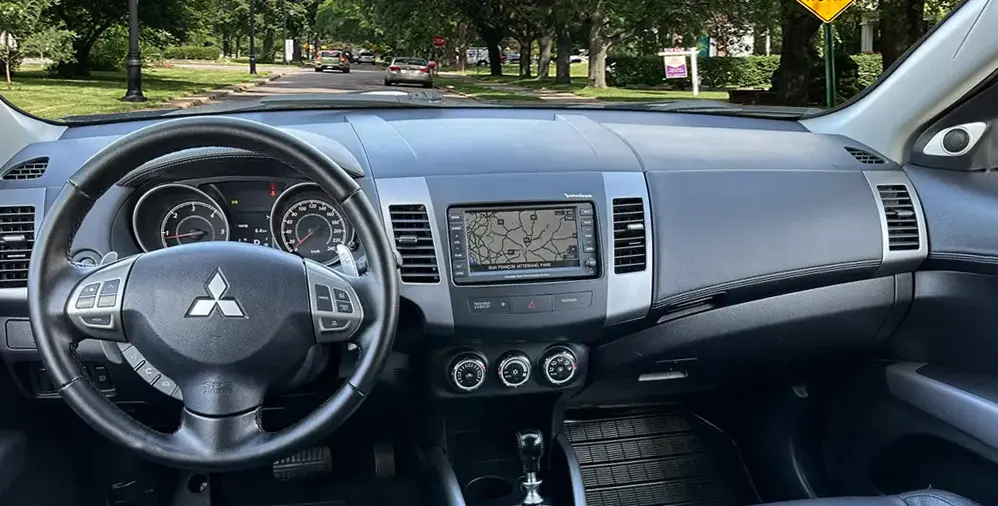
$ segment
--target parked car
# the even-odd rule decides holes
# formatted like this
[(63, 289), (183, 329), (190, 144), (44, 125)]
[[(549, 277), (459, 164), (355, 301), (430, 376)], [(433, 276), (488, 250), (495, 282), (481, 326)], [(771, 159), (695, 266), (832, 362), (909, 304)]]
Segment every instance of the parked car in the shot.
[[(488, 48), (482, 47), (477, 47), (475, 48), (470, 48), (467, 52), (467, 62), (481, 66), (488, 65), (490, 60)], [(505, 63), (507, 58), (505, 54), (500, 53), (500, 62)]]
[(344, 52), (336, 50), (321, 50), (318, 55), (314, 63), (314, 68), (315, 72), (321, 72), (328, 69), (333, 70), (338, 70), (344, 73), (349, 73), (351, 65), (348, 55)]
[(375, 56), (373, 52), (369, 51), (361, 51), (358, 57), (359, 63), (369, 64), (373, 64), (375, 61)]
[(520, 62), (520, 54), (518, 53), (510, 53), (506, 55), (505, 54), (505, 59), (504, 63), (511, 63), (511, 64)]
[(433, 86), (432, 81), (432, 75), (427, 60), (421, 58), (403, 57), (394, 58), (386, 70), (384, 81), (385, 86), (390, 86), (403, 83), (420, 84), (425, 88), (430, 88)]

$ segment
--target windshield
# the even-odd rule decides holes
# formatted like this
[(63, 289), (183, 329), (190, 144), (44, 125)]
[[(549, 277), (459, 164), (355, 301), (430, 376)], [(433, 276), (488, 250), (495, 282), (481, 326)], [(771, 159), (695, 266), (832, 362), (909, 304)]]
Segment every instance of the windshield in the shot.
[[(253, 109), (386, 107), (465, 106), (623, 107), (696, 113), (758, 115), (793, 118), (845, 102), (873, 84), (884, 71), (959, 4), (956, 0), (859, 0), (851, 3), (804, 0), (685, 1), (625, 0), (525, 2), (509, 0), (158, 0), (154, 2), (79, 0), (0, 1), (0, 61), (4, 80), (0, 92), (5, 101), (37, 117), (62, 122), (118, 121), (167, 114), (180, 115)], [(428, 66), (430, 72), (405, 69), (395, 77), (385, 73), (386, 65)], [(431, 100), (423, 88), (435, 88), (440, 95)], [(382, 98), (356, 100), (357, 92)], [(411, 100), (398, 100), (397, 94), (414, 94)], [(835, 19), (826, 25), (819, 16)]]

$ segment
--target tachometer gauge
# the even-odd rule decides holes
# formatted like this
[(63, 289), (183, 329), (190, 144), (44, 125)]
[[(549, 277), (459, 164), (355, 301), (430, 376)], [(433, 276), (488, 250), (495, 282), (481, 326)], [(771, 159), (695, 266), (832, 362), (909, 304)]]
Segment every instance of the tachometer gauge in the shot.
[(178, 204), (168, 211), (162, 221), (160, 228), (161, 239), (163, 247), (167, 247), (206, 241), (221, 240), (228, 240), (229, 232), (228, 221), (222, 212), (213, 205), (199, 201), (190, 201)]
[(330, 202), (330, 198), (316, 185), (309, 183), (292, 186), (276, 200), (271, 214), (272, 228), (276, 241), (284, 250), (321, 263), (328, 264), (336, 263), (339, 259), (335, 248), (339, 244), (350, 244), (353, 239), (353, 230), (344, 218), (341, 210)]

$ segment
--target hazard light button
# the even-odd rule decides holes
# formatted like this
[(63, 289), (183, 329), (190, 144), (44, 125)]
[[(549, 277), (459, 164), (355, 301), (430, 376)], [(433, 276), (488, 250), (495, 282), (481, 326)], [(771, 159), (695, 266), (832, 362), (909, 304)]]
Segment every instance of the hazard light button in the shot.
[(536, 295), (534, 296), (524, 296), (510, 297), (510, 305), (512, 313), (540, 313), (552, 311), (552, 295)]

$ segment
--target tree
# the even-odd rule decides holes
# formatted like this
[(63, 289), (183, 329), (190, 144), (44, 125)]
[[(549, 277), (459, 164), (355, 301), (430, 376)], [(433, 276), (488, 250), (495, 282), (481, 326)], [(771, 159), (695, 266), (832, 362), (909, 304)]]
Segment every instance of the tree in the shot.
[[(127, 0), (65, 0), (49, 5), (46, 15), (51, 22), (64, 24), (64, 28), (77, 34), (73, 42), (74, 60), (58, 65), (57, 71), (62, 75), (81, 76), (89, 74), (90, 53), (100, 36), (111, 27), (125, 22), (127, 17)], [(143, 26), (165, 30), (176, 35), (182, 35), (191, 25), (199, 13), (204, 12), (206, 0), (156, 0), (142, 3), (139, 10), (140, 21)]]
[(494, 76), (502, 76), (502, 71), (500, 51), (499, 45), (506, 36), (513, 14), (510, 3), (503, 0), (453, 0), (458, 12), (470, 21), (488, 48), (490, 67), (490, 74)]
[(780, 13), (782, 32), (781, 57), (779, 66), (773, 75), (771, 93), (780, 105), (801, 106), (807, 105), (811, 70), (817, 57), (815, 45), (816, 36), (821, 23), (819, 19), (808, 11), (795, 0), (780, 0)]
[(8, 89), (12, 88), (11, 72), (14, 59), (20, 55), (18, 46), (34, 32), (44, 9), (48, 6), (49, 1), (41, 0), (14, 0), (12, 1), (0, 1), (0, 58), (4, 63), (5, 76)]
[(903, 55), (912, 45), (918, 41), (925, 32), (925, 23), (923, 19), (925, 8), (925, 0), (881, 0), (879, 10), (881, 37), (881, 51), (885, 70)]

